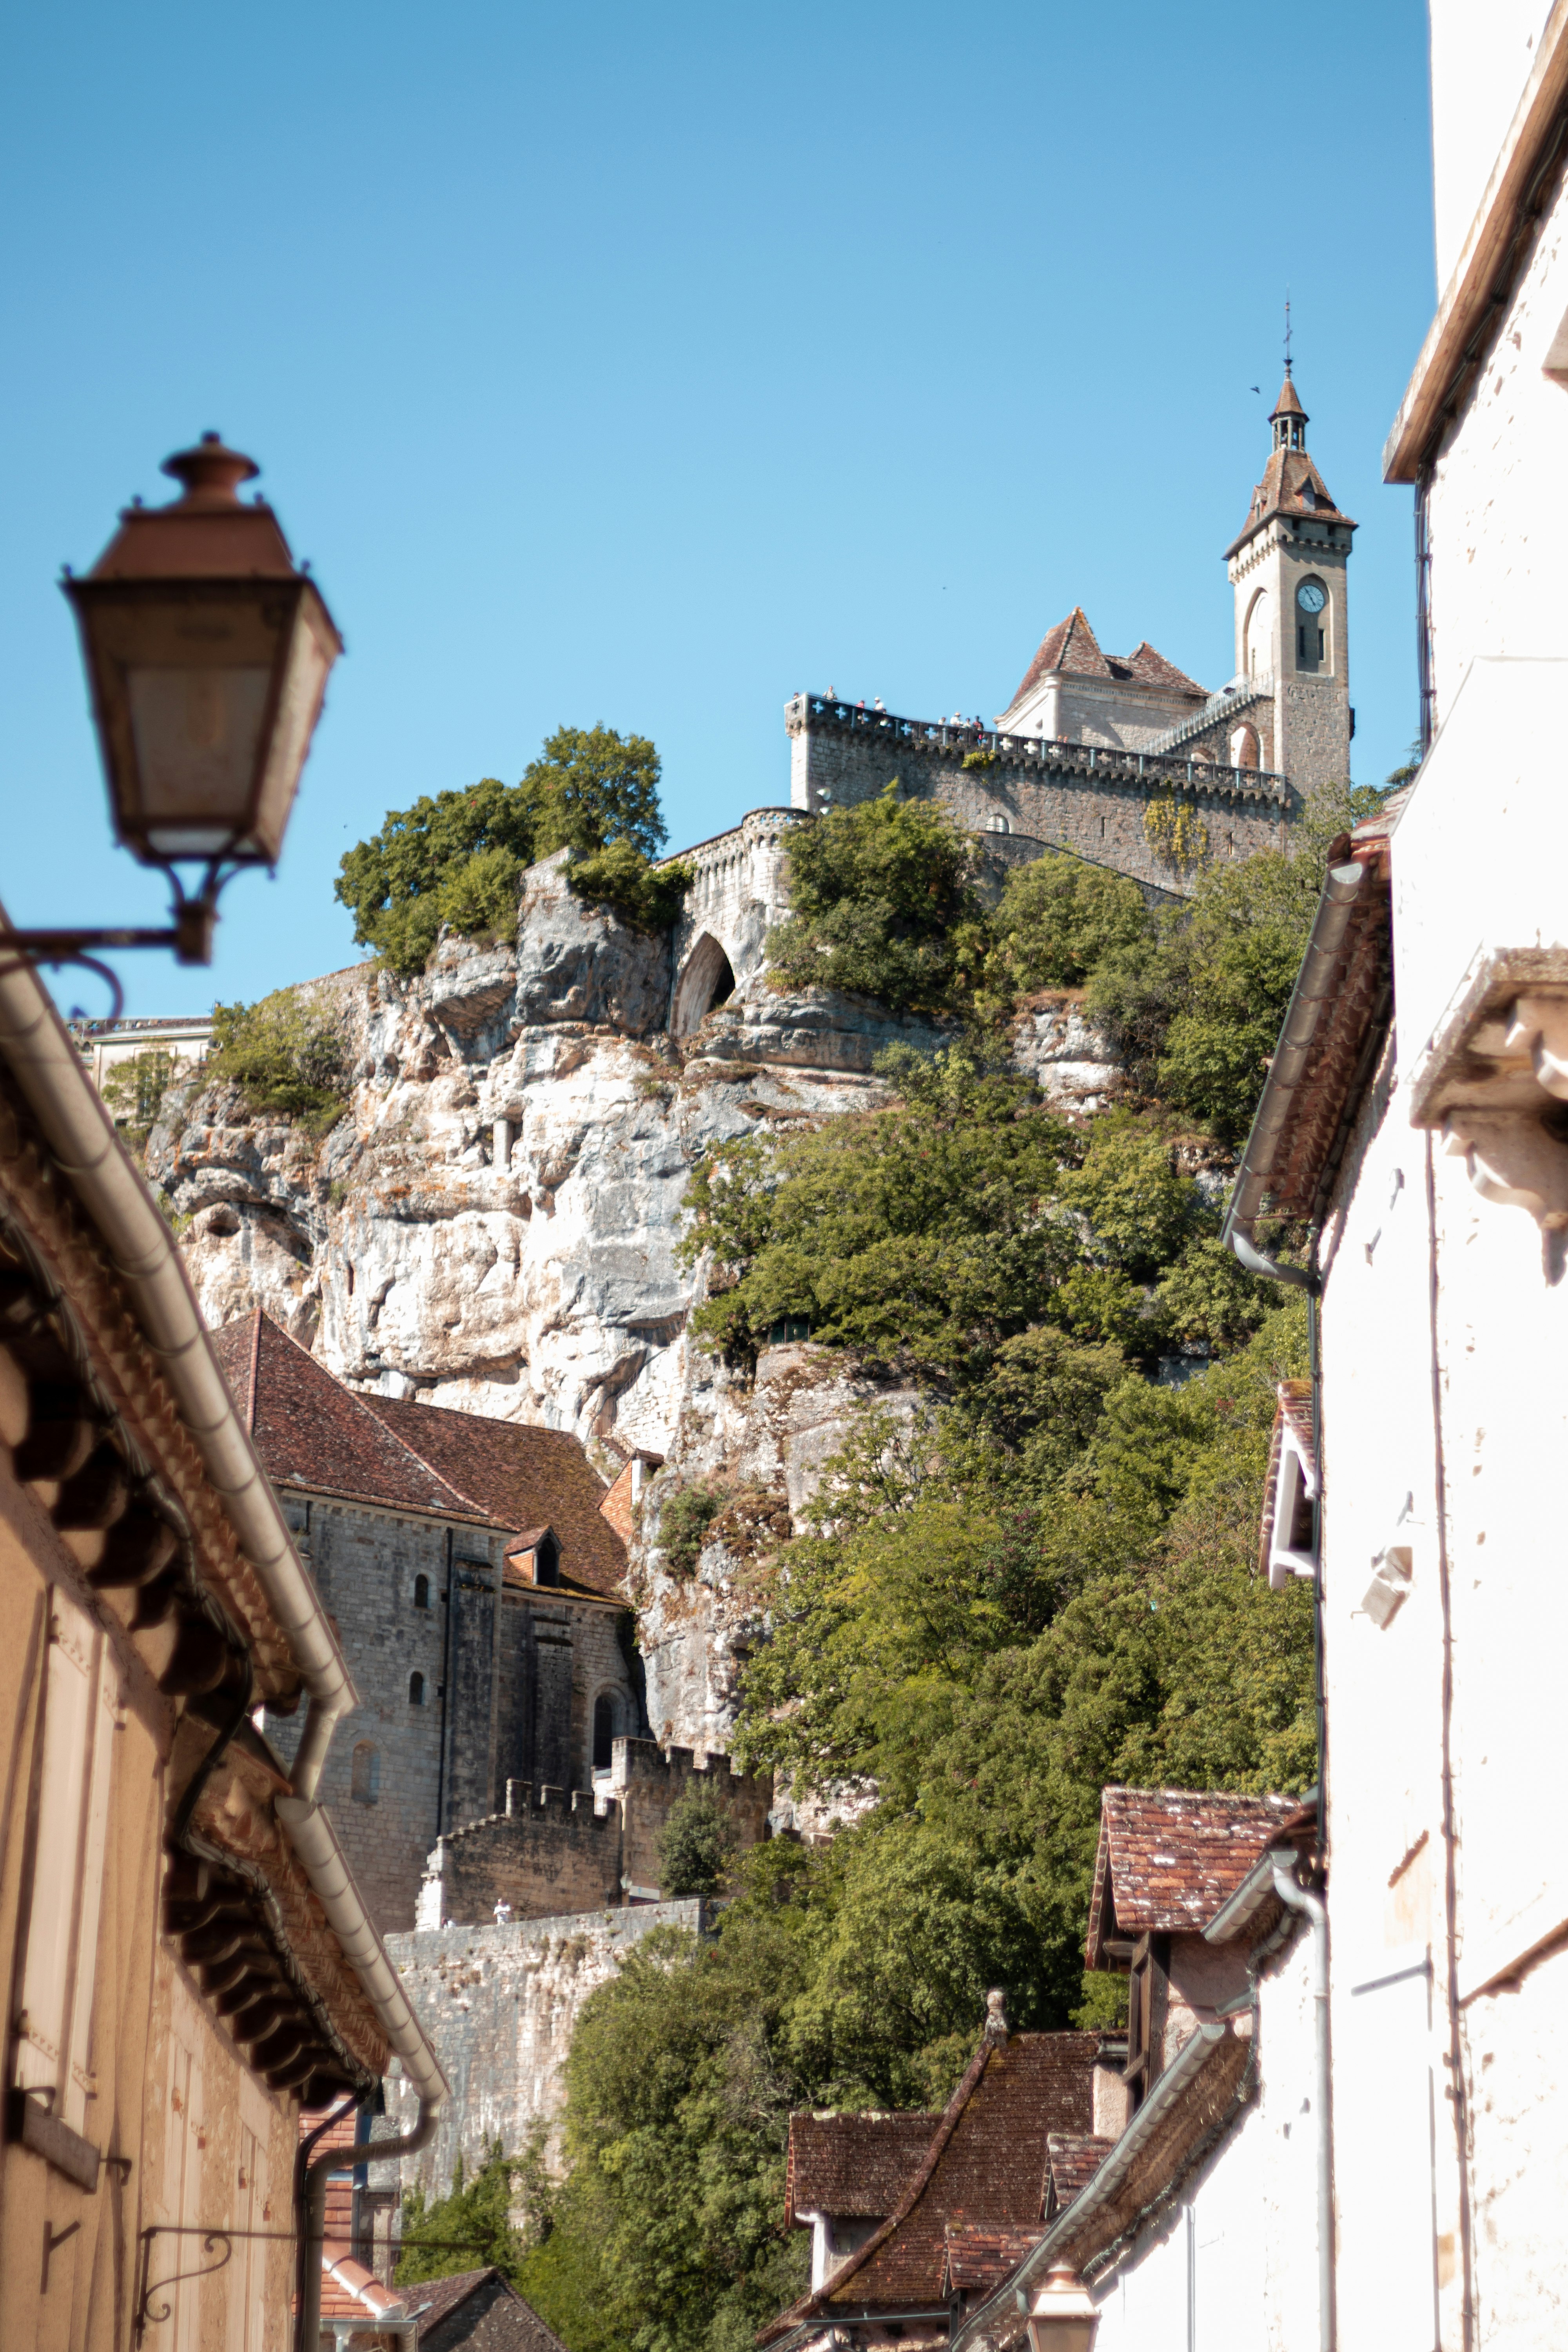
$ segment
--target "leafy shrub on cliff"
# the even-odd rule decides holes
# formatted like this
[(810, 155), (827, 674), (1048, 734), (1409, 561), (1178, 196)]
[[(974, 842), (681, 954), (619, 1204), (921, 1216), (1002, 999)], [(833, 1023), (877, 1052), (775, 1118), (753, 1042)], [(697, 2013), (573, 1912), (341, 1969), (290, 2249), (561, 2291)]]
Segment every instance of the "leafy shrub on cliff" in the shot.
[(564, 727), (555, 731), (515, 787), (489, 777), (468, 789), (423, 796), (410, 809), (390, 813), (380, 830), (342, 858), (334, 894), (354, 915), (354, 937), (404, 977), (421, 972), (444, 922), (468, 936), (510, 932), (515, 925), (519, 879), (526, 866), (563, 846), (585, 858), (620, 843), (647, 861), (666, 837), (658, 806), (659, 759), (651, 740), (600, 726), (586, 730)]
[(723, 1891), (730, 1880), (738, 1842), (734, 1822), (710, 1790), (695, 1785), (672, 1807), (656, 1843), (660, 1893), (668, 1899), (716, 1895)]
[(780, 1319), (807, 1318), (816, 1344), (850, 1349), (866, 1361), (937, 1377), (961, 1397), (982, 1392), (1005, 1344), (1041, 1324), (1147, 1359), (1184, 1338), (1230, 1345), (1257, 1321), (1265, 1294), (1242, 1275), (1221, 1319), (1193, 1281), (1170, 1294), (1176, 1306), (1205, 1306), (1202, 1328), (1184, 1328), (1158, 1288), (1218, 1230), (1218, 1213), (1193, 1180), (1177, 1172), (1159, 1125), (1125, 1113), (1094, 1121), (1087, 1139), (1045, 1108), (1030, 1082), (958, 1046), (928, 1057), (898, 1046), (879, 1058), (878, 1068), (900, 1089), (895, 1108), (779, 1139), (747, 1138), (713, 1150), (696, 1168), (685, 1202), (694, 1219), (682, 1245), (688, 1257), (710, 1250), (718, 1286), (691, 1318), (693, 1335), (737, 1360), (749, 1360)]
[(516, 2286), (526, 2245), (510, 2221), (515, 2194), (514, 2175), (527, 2168), (529, 2159), (508, 2159), (499, 2139), (488, 2149), (484, 2165), (469, 2179), (460, 2154), (455, 2165), (450, 2195), (428, 2202), (418, 2186), (404, 2195), (401, 2247), (394, 2283), (401, 2287), (493, 2265)]
[[(133, 1151), (140, 1154), (159, 1115), (163, 1097), (180, 1066), (176, 1056), (154, 1046), (112, 1066), (105, 1077), (101, 1095), (122, 1138)], [(193, 1066), (186, 1063), (184, 1074), (188, 1076)]]
[(957, 1000), (966, 931), (976, 932), (981, 910), (969, 882), (972, 849), (944, 807), (933, 803), (901, 800), (896, 779), (877, 799), (820, 816), (813, 825), (795, 828), (789, 845), (791, 917), (769, 934), (768, 958), (773, 978), (784, 987), (818, 985), (873, 997), (895, 1011), (946, 1009)]
[(652, 934), (669, 929), (679, 919), (694, 873), (690, 866), (680, 862), (661, 869), (633, 841), (621, 839), (602, 849), (572, 857), (568, 866), (568, 881), (573, 891), (585, 901), (606, 904), (634, 927)]
[(1311, 796), (1290, 854), (1274, 850), (1201, 872), (1190, 900), (1166, 910), (1139, 937), (1110, 944), (1090, 975), (1089, 1006), (1117, 1039), (1139, 1084), (1228, 1144), (1244, 1140), (1265, 1079), (1321, 895), (1326, 851), (1334, 837), (1379, 808), (1388, 794), (1378, 788), (1329, 787)]
[(659, 1514), (658, 1538), (668, 1566), (676, 1575), (689, 1576), (695, 1572), (710, 1527), (724, 1508), (728, 1496), (724, 1490), (700, 1483), (676, 1489), (664, 1501)]
[(249, 1005), (215, 1003), (213, 1040), (205, 1073), (209, 1079), (237, 1084), (251, 1111), (278, 1113), (295, 1118), (310, 1132), (322, 1135), (342, 1114), (349, 1089), (341, 1038), (333, 1024), (296, 992), (284, 989)]
[(1063, 854), (1049, 853), (1011, 872), (990, 925), (995, 944), (987, 977), (993, 990), (1001, 982), (1015, 995), (1045, 989), (1080, 987), (1107, 956), (1137, 948), (1152, 928), (1138, 885), (1124, 876)]

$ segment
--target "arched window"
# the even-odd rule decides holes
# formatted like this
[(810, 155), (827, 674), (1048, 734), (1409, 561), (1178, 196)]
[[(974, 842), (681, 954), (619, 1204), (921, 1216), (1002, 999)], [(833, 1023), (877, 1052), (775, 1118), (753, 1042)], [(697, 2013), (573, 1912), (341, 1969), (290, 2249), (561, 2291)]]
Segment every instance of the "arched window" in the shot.
[(367, 1805), (376, 1804), (379, 1797), (379, 1751), (371, 1741), (361, 1741), (355, 1745), (352, 1756), (351, 1793), (353, 1801)]
[(1271, 602), (1268, 590), (1258, 591), (1248, 609), (1244, 634), (1243, 670), (1251, 679), (1268, 677), (1272, 667), (1271, 631), (1272, 625)]
[(1230, 764), (1237, 768), (1258, 769), (1260, 763), (1259, 738), (1252, 725), (1244, 723), (1233, 729), (1230, 740)]
[(416, 1576), (414, 1591), (414, 1604), (416, 1609), (427, 1611), (430, 1605), (429, 1579), (425, 1573)]
[(595, 1702), (593, 1737), (593, 1769), (598, 1770), (608, 1769), (613, 1761), (613, 1744), (616, 1734), (616, 1713), (615, 1701), (609, 1694), (601, 1694)]
[(1010, 821), (1005, 814), (994, 813), (987, 817), (985, 830), (996, 834), (1008, 834), (1011, 830)]
[(408, 1691), (409, 1703), (413, 1706), (423, 1706), (425, 1702), (425, 1679), (423, 1674), (416, 1671), (410, 1675)]

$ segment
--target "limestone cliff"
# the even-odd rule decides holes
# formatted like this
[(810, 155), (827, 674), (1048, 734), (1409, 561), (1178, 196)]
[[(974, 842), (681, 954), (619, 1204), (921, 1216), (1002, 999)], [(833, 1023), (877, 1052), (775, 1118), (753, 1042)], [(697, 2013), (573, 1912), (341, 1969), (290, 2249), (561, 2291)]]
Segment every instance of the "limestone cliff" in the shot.
[[(745, 1381), (688, 1343), (685, 1322), (704, 1278), (679, 1258), (682, 1196), (698, 1157), (728, 1138), (871, 1108), (887, 1098), (872, 1061), (900, 1038), (931, 1050), (942, 1029), (825, 992), (779, 993), (763, 970), (763, 940), (776, 909), (776, 839), (749, 821), (737, 856), (713, 844), (692, 896), (699, 911), (671, 937), (647, 935), (569, 891), (562, 852), (525, 876), (515, 945), (443, 939), (426, 975), (407, 982), (366, 964), (305, 986), (341, 1032), (353, 1083), (343, 1115), (320, 1145), (294, 1121), (251, 1113), (234, 1087), (190, 1081), (171, 1093), (147, 1148), (148, 1169), (183, 1222), (188, 1265), (205, 1315), (216, 1327), (258, 1304), (350, 1384), (576, 1432), (608, 1475), (637, 1449), (667, 1458), (644, 1501), (632, 1564), (654, 1735), (701, 1749), (727, 1745), (738, 1669), (756, 1624), (755, 1565), (789, 1528), (872, 1389), (842, 1358), (811, 1347), (770, 1349)], [(1115, 1066), (1070, 996), (1037, 999), (1018, 1019), (1016, 1056), (1065, 1107), (1098, 1108), (1116, 1085)], [(659, 1536), (668, 1496), (696, 1480), (722, 1491), (725, 1504), (692, 1570), (673, 1571)], [(916, 1400), (900, 1391), (884, 1401), (907, 1414)], [(701, 911), (724, 887), (728, 917)]]

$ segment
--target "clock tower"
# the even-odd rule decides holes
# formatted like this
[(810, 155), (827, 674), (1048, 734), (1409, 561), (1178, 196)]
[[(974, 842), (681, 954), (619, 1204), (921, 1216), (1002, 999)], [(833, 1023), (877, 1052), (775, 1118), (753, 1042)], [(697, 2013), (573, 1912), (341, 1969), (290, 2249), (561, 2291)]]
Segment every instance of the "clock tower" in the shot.
[(1349, 699), (1346, 572), (1355, 523), (1338, 509), (1306, 447), (1306, 416), (1287, 363), (1284, 383), (1270, 419), (1274, 444), (1243, 530), (1226, 552), (1235, 599), (1237, 688), (1253, 698), (1246, 717), (1258, 732), (1260, 764), (1285, 775), (1301, 798), (1323, 784), (1349, 781), (1352, 718)]

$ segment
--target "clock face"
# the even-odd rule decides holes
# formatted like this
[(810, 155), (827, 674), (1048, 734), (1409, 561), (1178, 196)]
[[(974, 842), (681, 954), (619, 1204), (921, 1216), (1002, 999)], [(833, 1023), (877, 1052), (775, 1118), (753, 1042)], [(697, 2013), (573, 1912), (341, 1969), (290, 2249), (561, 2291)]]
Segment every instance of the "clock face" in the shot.
[(1297, 601), (1300, 608), (1307, 613), (1315, 614), (1322, 611), (1326, 603), (1326, 592), (1319, 583), (1309, 581), (1300, 587), (1297, 593)]

